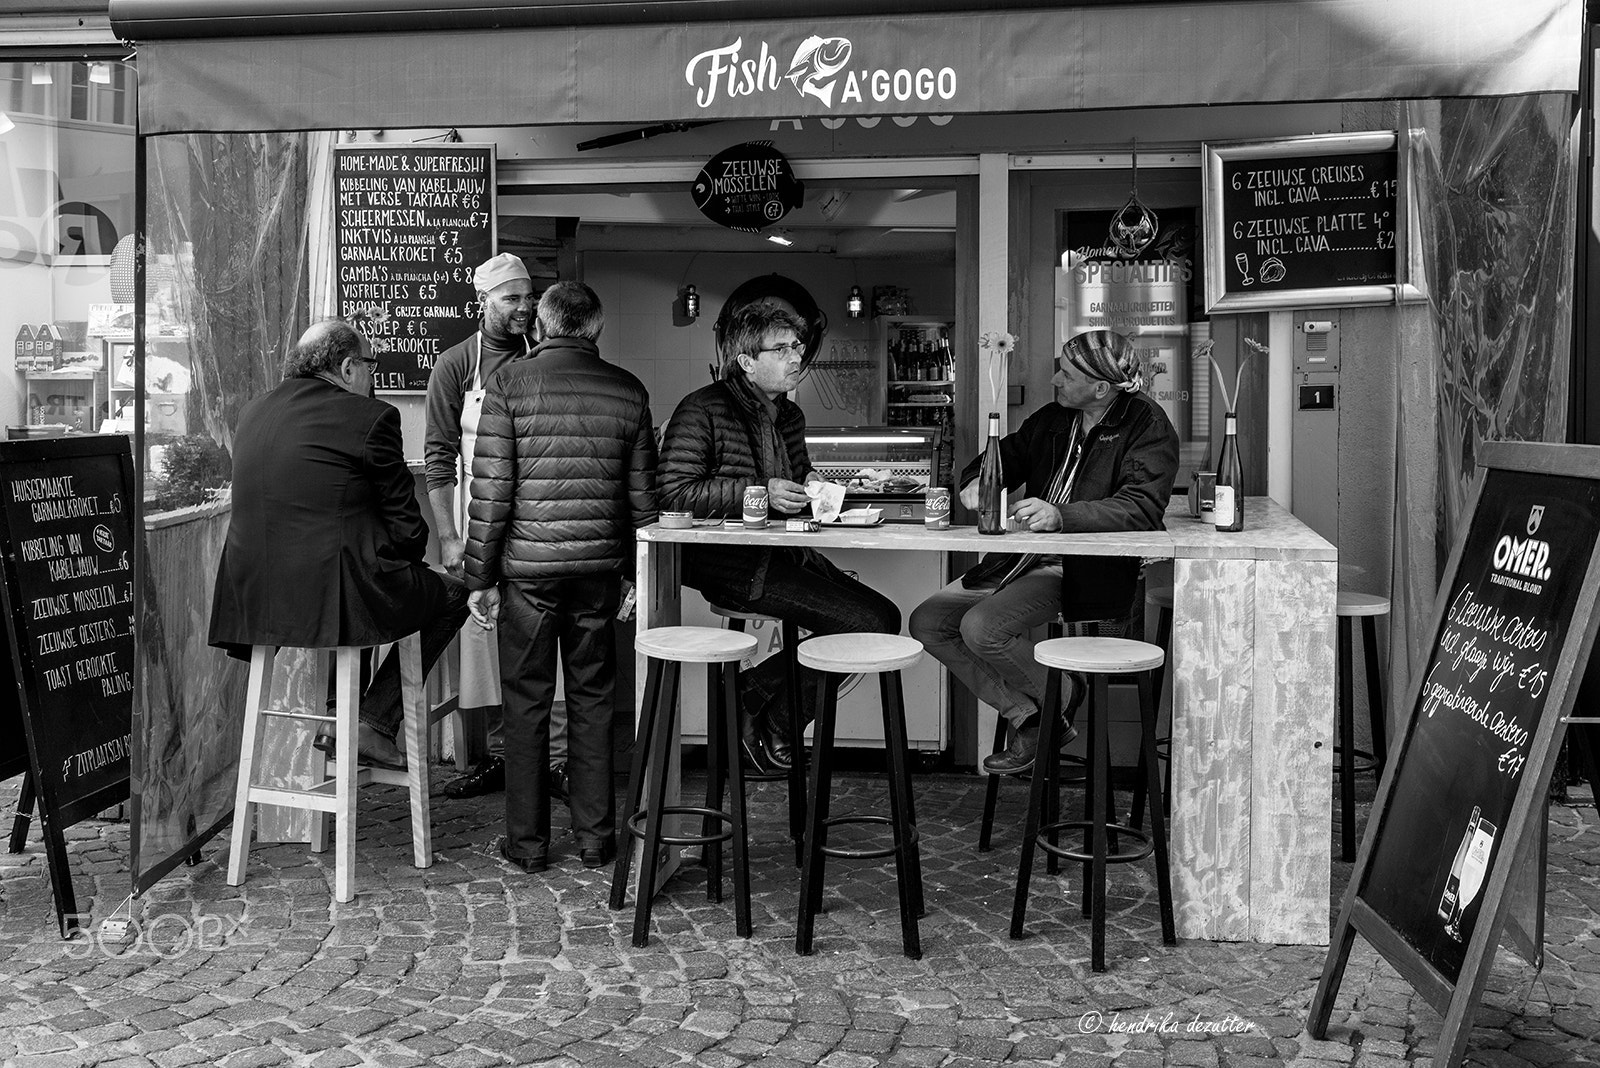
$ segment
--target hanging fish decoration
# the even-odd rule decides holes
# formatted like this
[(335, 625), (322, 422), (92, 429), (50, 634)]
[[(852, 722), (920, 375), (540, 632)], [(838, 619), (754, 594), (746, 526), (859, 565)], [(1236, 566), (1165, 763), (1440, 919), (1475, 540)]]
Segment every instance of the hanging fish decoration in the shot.
[(776, 223), (803, 204), (804, 186), (795, 176), (787, 159), (773, 147), (771, 141), (755, 141), (732, 146), (719, 153), (705, 164), (692, 185), (690, 192), (696, 207), (711, 221), (728, 228), (757, 233)]

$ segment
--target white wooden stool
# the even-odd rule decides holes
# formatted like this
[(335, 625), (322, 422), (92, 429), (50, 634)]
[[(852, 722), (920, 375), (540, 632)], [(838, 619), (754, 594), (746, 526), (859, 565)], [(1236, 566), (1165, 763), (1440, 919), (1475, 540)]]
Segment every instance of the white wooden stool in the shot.
[[(911, 959), (921, 959), (918, 919), (923, 911), (920, 851), (910, 779), (909, 754), (900, 671), (917, 663), (924, 653), (921, 642), (905, 636), (874, 633), (854, 632), (814, 637), (799, 645), (799, 664), (840, 678), (827, 678), (822, 688), (822, 704), (813, 731), (812, 774), (797, 920), (796, 951), (811, 954), (815, 917), (820, 908), (825, 858), (861, 859), (891, 856), (895, 858), (904, 954)], [(890, 815), (860, 813), (829, 817), (833, 747), (839, 685), (844, 675), (875, 672), (879, 677), (889, 787)], [(856, 823), (888, 824), (892, 830), (892, 846), (855, 849), (828, 846), (828, 827)]]
[[(637, 947), (647, 946), (652, 902), (662, 845), (703, 845), (706, 851), (708, 901), (721, 902), (721, 842), (731, 840), (733, 852), (736, 931), (743, 938), (752, 934), (744, 779), (739, 752), (739, 663), (756, 650), (756, 637), (735, 631), (695, 626), (667, 626), (638, 632), (634, 648), (647, 657), (647, 673), (625, 808), (625, 829), (641, 846), (632, 943)], [(707, 693), (707, 791), (704, 806), (667, 805), (671, 745), (678, 740), (679, 665), (697, 662), (708, 666)], [(614, 911), (624, 906), (633, 855), (632, 842), (624, 840), (618, 849), (609, 902)], [(665, 833), (663, 819), (674, 815), (698, 815), (703, 819), (700, 835)], [(727, 809), (722, 809), (724, 781), (729, 780)]]
[[(399, 642), (397, 651), (403, 713), (402, 738), (408, 761), (406, 770), (358, 767), (356, 757), (358, 731), (360, 656), (366, 649), (352, 646), (314, 651), (331, 655), (335, 665), (335, 709), (332, 715), (269, 707), (272, 673), (278, 647), (260, 645), (252, 647), (236, 791), (227, 883), (242, 886), (258, 803), (313, 811), (313, 852), (327, 850), (327, 815), (333, 814), (335, 827), (335, 901), (352, 901), (357, 786), (371, 782), (409, 787), (415, 867), (426, 868), (432, 865), (428, 762), (428, 730), (433, 718), (425, 706), (419, 634), (411, 634)], [(261, 743), (263, 717), (275, 716), (311, 721), (332, 725), (336, 744), (332, 775), (309, 789), (258, 786), (254, 780), (256, 755)], [(312, 692), (319, 697), (325, 692), (326, 656), (319, 656), (318, 678)], [(373, 661), (375, 671), (387, 646), (375, 646)], [(454, 701), (439, 706), (439, 718), (453, 711)]]
[[(1155, 761), (1156, 711), (1150, 674), (1164, 665), (1166, 655), (1159, 647), (1136, 640), (1092, 637), (1050, 639), (1035, 646), (1035, 661), (1051, 670), (1044, 708), (1058, 708), (1061, 671), (1089, 675), (1092, 684), (1087, 703), (1089, 773), (1086, 780), (1085, 820), (1044, 822), (1048, 798), (1054, 795), (1059, 769), (1059, 716), (1042, 716), (1028, 813), (1026, 818), (1009, 936), (1021, 939), (1035, 848), (1041, 848), (1052, 855), (1084, 862), (1083, 914), (1092, 919), (1091, 969), (1105, 971), (1106, 864), (1137, 861), (1154, 854), (1163, 943), (1175, 945), (1176, 941), (1161, 784)], [(1108, 800), (1110, 792), (1107, 676), (1135, 674), (1140, 696), (1141, 748), (1150, 803), (1150, 833), (1111, 821)], [(1056, 844), (1059, 831), (1082, 829), (1086, 839), (1082, 849), (1072, 849)], [(1129, 836), (1142, 843), (1142, 848), (1113, 851), (1110, 835)]]
[[(1390, 612), (1390, 601), (1384, 597), (1339, 589), (1336, 604), (1338, 660), (1338, 694), (1337, 705), (1339, 741), (1336, 747), (1340, 792), (1342, 860), (1352, 863), (1356, 858), (1355, 821), (1356, 808), (1354, 776), (1358, 772), (1372, 770), (1380, 772), (1386, 760), (1386, 735), (1375, 619)], [(1361, 620), (1372, 742), (1371, 752), (1356, 749), (1354, 737), (1353, 664), (1353, 619)]]

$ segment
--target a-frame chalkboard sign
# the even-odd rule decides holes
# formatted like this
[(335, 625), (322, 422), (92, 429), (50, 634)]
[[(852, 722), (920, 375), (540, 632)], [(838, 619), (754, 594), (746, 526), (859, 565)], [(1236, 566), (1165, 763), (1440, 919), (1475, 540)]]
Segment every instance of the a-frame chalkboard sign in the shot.
[(29, 805), (36, 800), (62, 936), (80, 925), (63, 830), (129, 798), (129, 757), (135, 648), (133, 632), (133, 466), (127, 437), (106, 435), (0, 442), (0, 591), (10, 656), (0, 673), (0, 681), (10, 684), (0, 700), (0, 777), (25, 775), (10, 851), (21, 851)]
[(1600, 447), (1492, 442), (1481, 449), (1480, 476), (1436, 600), (1427, 664), (1413, 682), (1393, 759), (1382, 778), (1309, 1015), (1308, 1032), (1323, 1038), (1354, 937), (1358, 931), (1445, 1020), (1433, 1063), (1438, 1068), (1459, 1064), (1476, 1006), (1491, 967), (1521, 867), (1540, 863), (1545, 800), (1552, 768), (1595, 636), (1600, 579)]

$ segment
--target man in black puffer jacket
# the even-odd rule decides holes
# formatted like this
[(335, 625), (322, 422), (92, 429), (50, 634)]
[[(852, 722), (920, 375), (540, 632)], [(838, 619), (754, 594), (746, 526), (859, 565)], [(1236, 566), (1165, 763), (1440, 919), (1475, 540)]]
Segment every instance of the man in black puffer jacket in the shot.
[[(721, 342), (720, 380), (685, 397), (673, 414), (663, 440), (660, 479), (662, 508), (718, 519), (741, 517), (744, 487), (758, 483), (768, 487), (769, 507), (784, 515), (795, 515), (810, 502), (804, 484), (822, 479), (812, 468), (805, 442), (805, 415), (786, 395), (799, 381), (805, 324), (782, 306), (760, 301), (735, 313)], [(716, 604), (792, 622), (816, 635), (856, 632), (899, 633), (901, 620), (898, 608), (885, 597), (844, 573), (813, 550), (700, 545), (684, 548), (684, 582)], [(744, 675), (744, 745), (746, 761), (761, 771), (791, 767), (784, 689), (784, 664), (771, 656)], [(813, 670), (801, 668), (801, 716), (809, 723), (819, 690), (819, 676)]]
[(622, 577), (633, 570), (634, 529), (655, 521), (655, 447), (648, 392), (635, 376), (601, 358), (595, 341), (604, 325), (600, 300), (588, 286), (568, 280), (549, 287), (538, 302), (537, 326), (543, 339), (530, 356), (507, 363), (488, 383), (476, 443), (465, 568), (472, 617), (487, 629), (498, 622), (505, 730), (507, 835), (501, 853), (529, 873), (547, 867), (550, 842), (550, 804), (544, 779), (548, 772), (549, 716), (555, 694), (558, 645), (564, 677), (568, 732), (569, 811), (584, 867), (599, 868), (614, 856), (615, 810), (611, 740), (617, 655), (611, 624), (620, 604)]

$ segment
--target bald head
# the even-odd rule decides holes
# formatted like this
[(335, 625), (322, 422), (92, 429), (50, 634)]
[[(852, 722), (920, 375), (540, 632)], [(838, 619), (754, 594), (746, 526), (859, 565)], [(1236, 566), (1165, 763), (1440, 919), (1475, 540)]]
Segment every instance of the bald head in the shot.
[(311, 377), (328, 374), (337, 375), (342, 362), (345, 358), (366, 356), (369, 345), (365, 339), (346, 321), (334, 318), (323, 320), (313, 324), (302, 334), (284, 365), (284, 378)]

